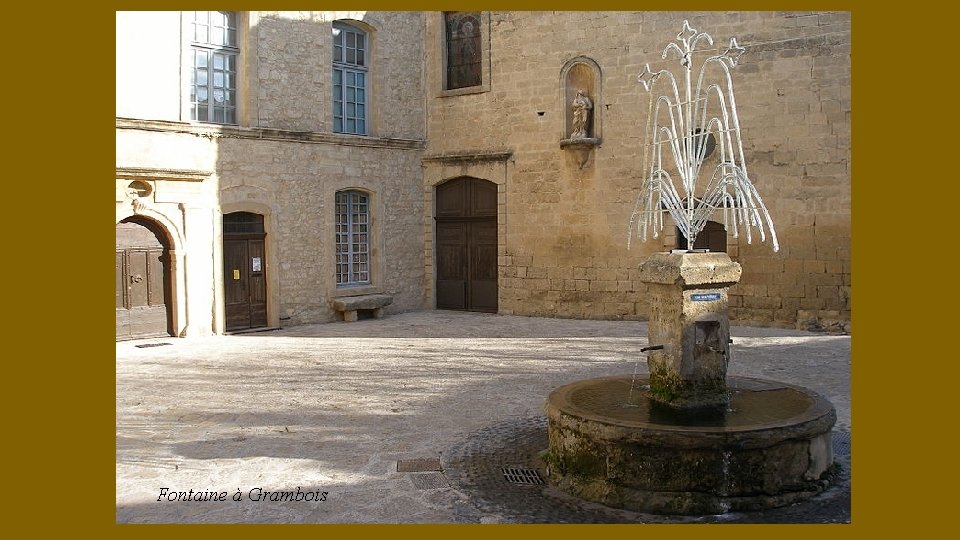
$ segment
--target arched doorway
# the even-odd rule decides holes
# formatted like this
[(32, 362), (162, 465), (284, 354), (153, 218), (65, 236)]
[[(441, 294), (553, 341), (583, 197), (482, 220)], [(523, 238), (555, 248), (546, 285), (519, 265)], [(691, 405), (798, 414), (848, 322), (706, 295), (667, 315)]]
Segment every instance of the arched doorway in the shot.
[(436, 308), (496, 313), (498, 308), (497, 221), (497, 185), (491, 182), (475, 178), (461, 177), (436, 186), (435, 220), (436, 224)]
[[(712, 252), (726, 252), (727, 248), (727, 234), (723, 224), (712, 221), (707, 221), (703, 230), (697, 234), (694, 244), (693, 249), (706, 249)], [(678, 227), (676, 230), (677, 249), (687, 249), (687, 239)]]
[(173, 335), (171, 310), (172, 305), (169, 243), (161, 227), (152, 220), (138, 216), (133, 216), (123, 220), (116, 225), (116, 340)]
[(223, 254), (225, 325), (227, 331), (233, 331), (267, 326), (267, 313), (265, 243), (264, 215), (247, 212), (234, 212), (223, 215)]

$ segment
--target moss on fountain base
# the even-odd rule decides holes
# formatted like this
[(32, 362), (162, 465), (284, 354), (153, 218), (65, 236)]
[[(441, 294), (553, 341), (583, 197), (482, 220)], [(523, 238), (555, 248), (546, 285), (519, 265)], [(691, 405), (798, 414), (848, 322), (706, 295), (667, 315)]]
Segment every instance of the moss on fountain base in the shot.
[(648, 394), (649, 398), (667, 407), (684, 410), (707, 410), (726, 407), (730, 397), (726, 383), (726, 375), (725, 371), (715, 373), (710, 377), (701, 377), (697, 379), (685, 379), (661, 362), (648, 361), (650, 373)]

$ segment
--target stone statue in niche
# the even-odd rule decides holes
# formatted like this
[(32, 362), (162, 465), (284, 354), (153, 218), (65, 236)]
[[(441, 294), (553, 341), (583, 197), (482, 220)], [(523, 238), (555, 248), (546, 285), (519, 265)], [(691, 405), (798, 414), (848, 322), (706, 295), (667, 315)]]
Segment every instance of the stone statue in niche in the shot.
[(572, 130), (571, 139), (578, 139), (587, 138), (589, 130), (591, 110), (593, 107), (592, 101), (585, 94), (583, 90), (578, 90), (577, 94), (572, 103)]

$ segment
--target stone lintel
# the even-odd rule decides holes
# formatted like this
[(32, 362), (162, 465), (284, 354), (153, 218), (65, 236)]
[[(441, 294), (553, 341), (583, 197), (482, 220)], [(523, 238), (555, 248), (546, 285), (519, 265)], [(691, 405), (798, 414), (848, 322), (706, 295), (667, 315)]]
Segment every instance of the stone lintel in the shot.
[(424, 156), (421, 161), (425, 164), (432, 163), (439, 163), (445, 165), (458, 165), (468, 163), (493, 162), (505, 162), (512, 157), (513, 153), (510, 149), (505, 151), (495, 152), (452, 153), (429, 155)]

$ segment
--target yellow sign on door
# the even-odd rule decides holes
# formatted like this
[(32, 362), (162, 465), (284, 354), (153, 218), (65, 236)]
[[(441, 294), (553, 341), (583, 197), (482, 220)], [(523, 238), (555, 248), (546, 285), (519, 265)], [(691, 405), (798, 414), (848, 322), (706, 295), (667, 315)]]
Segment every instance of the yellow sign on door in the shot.
[(233, 272), (233, 279), (235, 280), (239, 280), (240, 278), (240, 270), (238, 269), (234, 269)]

